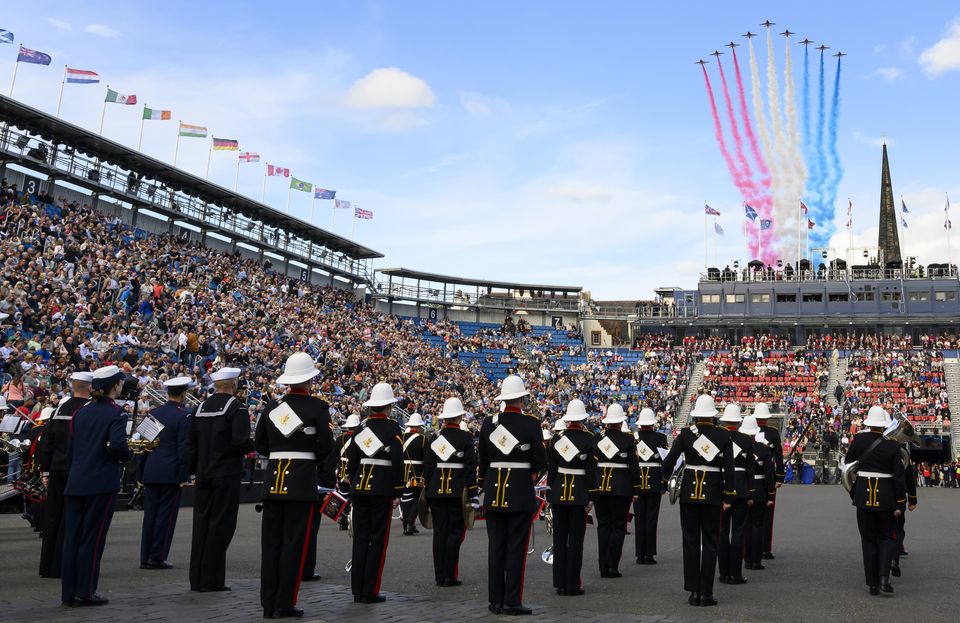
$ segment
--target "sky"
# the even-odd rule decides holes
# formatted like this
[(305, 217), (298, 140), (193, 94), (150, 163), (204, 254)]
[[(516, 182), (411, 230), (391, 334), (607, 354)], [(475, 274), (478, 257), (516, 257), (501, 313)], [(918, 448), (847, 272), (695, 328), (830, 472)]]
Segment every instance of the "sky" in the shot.
[[(52, 55), (51, 67), (20, 64), (13, 97), (49, 112), (55, 111), (64, 65), (99, 72), (101, 85), (66, 85), (61, 117), (97, 131), (106, 85), (153, 108), (173, 110), (173, 122), (146, 122), (142, 151), (169, 162), (174, 154), (177, 120), (209, 127), (215, 137), (239, 139), (241, 150), (260, 153), (262, 163), (241, 165), (238, 191), (259, 199), (265, 162), (290, 168), (296, 177), (336, 191), (338, 196), (374, 213), (374, 220), (351, 223), (349, 212), (339, 211), (332, 226), (330, 203), (293, 192), (291, 213), (384, 253), (376, 267), (398, 266), (464, 277), (581, 286), (598, 299), (648, 299), (660, 285), (693, 288), (704, 265), (704, 201), (720, 211), (725, 237), (709, 236), (708, 264), (749, 260), (742, 232), (742, 199), (717, 149), (702, 73), (693, 62), (767, 19), (844, 53), (838, 137), (843, 173), (837, 196), (834, 249), (876, 245), (882, 136), (887, 140), (895, 195), (909, 204), (909, 228), (900, 232), (903, 252), (925, 263), (945, 261), (950, 252), (943, 224), (946, 192), (960, 204), (960, 151), (956, 147), (956, 109), (960, 88), (960, 6), (949, 1), (845, 3), (813, 0), (802, 2), (646, 3), (622, 1), (344, 2), (119, 2), (50, 2), (34, 0), (0, 16), (0, 28), (14, 32), (17, 42)], [(103, 135), (136, 148), (142, 107), (107, 105)], [(177, 165), (202, 176), (207, 162), (207, 142), (182, 138)], [(214, 153), (209, 179), (232, 188), (237, 169), (235, 153)], [(9, 93), (17, 46), (0, 47), (0, 90)], [(265, 202), (282, 210), (288, 201), (286, 183), (269, 178)], [(847, 198), (855, 204), (851, 237), (845, 228)]]

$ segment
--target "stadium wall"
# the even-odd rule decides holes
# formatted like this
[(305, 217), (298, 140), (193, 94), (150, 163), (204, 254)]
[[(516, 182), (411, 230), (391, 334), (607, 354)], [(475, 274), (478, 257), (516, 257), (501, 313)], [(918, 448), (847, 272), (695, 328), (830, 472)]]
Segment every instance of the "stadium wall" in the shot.
[[(456, 322), (480, 322), (502, 324), (508, 312), (502, 309), (489, 309), (472, 307), (467, 309), (419, 304), (411, 302), (390, 301), (379, 299), (375, 301), (375, 308), (384, 313), (408, 317), (416, 317), (426, 320), (434, 318), (438, 320), (448, 320)], [(536, 311), (530, 310), (525, 316), (514, 316), (515, 320), (522, 317), (533, 326), (551, 326), (555, 317), (559, 317), (561, 322), (566, 325), (579, 325), (579, 318), (576, 313), (555, 311)], [(430, 315), (435, 311), (435, 316)]]

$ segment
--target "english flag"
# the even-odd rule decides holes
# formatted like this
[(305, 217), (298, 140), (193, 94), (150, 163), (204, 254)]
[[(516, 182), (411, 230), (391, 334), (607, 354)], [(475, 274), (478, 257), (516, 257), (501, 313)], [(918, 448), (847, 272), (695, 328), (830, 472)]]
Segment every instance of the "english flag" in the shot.
[(267, 176), (275, 176), (290, 177), (290, 172), (289, 168), (274, 166), (276, 165), (267, 164)]
[(253, 162), (260, 162), (260, 155), (256, 153), (248, 152), (243, 152), (238, 155), (239, 161), (248, 163)]
[(813, 229), (815, 226), (815, 222), (812, 220), (808, 219), (807, 222), (808, 229)]
[(803, 201), (800, 201), (800, 208), (803, 214), (806, 215), (808, 214), (808, 208)]

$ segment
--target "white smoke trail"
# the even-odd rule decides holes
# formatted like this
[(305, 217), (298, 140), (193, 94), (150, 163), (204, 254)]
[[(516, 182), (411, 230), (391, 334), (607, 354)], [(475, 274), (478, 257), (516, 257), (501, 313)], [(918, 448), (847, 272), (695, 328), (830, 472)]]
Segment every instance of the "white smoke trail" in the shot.
[(774, 228), (780, 243), (778, 247), (780, 258), (786, 259), (795, 255), (798, 222), (795, 212), (791, 207), (793, 200), (789, 195), (789, 189), (793, 186), (794, 168), (791, 162), (786, 136), (784, 132), (774, 49), (771, 30), (767, 27), (767, 78), (768, 104), (771, 122), (773, 128), (774, 150), (777, 154), (781, 176), (778, 183), (773, 187), (773, 210)]
[[(748, 39), (751, 80), (751, 94), (758, 134), (760, 138), (764, 156), (770, 172), (770, 196), (764, 198), (761, 206), (752, 206), (758, 209), (763, 216), (770, 216), (770, 210), (766, 207), (771, 205), (776, 194), (776, 190), (782, 179), (780, 168), (768, 129), (761, 93), (761, 79), (752, 40)], [(762, 236), (764, 243), (764, 258), (758, 258), (766, 261), (771, 256), (768, 242), (773, 238), (773, 231), (769, 230)]]
[[(803, 156), (798, 128), (798, 115), (794, 95), (794, 82), (792, 60), (789, 37), (786, 42), (784, 80), (785, 84), (785, 113), (787, 121), (787, 141), (786, 148), (789, 154), (788, 160), (792, 170), (787, 189), (788, 201), (788, 208), (797, 219), (792, 230), (795, 236), (800, 236), (800, 229), (806, 225), (800, 222), (799, 202), (802, 197), (808, 174)], [(796, 244), (785, 257), (795, 258), (797, 248)]]

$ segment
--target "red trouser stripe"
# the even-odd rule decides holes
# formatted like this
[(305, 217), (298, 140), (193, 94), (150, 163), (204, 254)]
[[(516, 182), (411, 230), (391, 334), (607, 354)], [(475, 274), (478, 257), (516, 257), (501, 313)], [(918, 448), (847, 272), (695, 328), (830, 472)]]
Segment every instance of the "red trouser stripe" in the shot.
[[(96, 580), (96, 566), (99, 555), (102, 551), (100, 546), (103, 536), (107, 519), (113, 507), (113, 502), (114, 496), (111, 495), (105, 507), (104, 514), (101, 520), (98, 530), (97, 540), (93, 552), (90, 569), (90, 583), (88, 587), (88, 596), (92, 596), (94, 583)], [(103, 545), (105, 548), (105, 540), (103, 540)]]
[(525, 571), (527, 555), (527, 552), (529, 548), (529, 543), (531, 532), (533, 528), (533, 523), (539, 514), (541, 509), (545, 506), (545, 501), (536, 512), (532, 516), (530, 520), (530, 525), (527, 532), (527, 538), (523, 547), (523, 563), (521, 571), (520, 594), (520, 602), (522, 605), (523, 599), (523, 593), (525, 578)]
[(301, 582), (303, 569), (305, 565), (305, 561), (310, 544), (311, 538), (312, 517), (314, 512), (315, 504), (311, 504), (306, 526), (303, 545), (293, 595), (293, 605), (295, 606), (297, 602), (299, 590)]
[(374, 596), (378, 595), (380, 591), (381, 582), (390, 535), (390, 523), (389, 521), (385, 532), (383, 548), (379, 565), (376, 583), (374, 589)]
[[(172, 510), (169, 514), (164, 534), (163, 545), (163, 552), (168, 552), (170, 548), (170, 543), (172, 535), (172, 529), (174, 516), (177, 514), (176, 510)], [(181, 494), (181, 490), (178, 490), (173, 501), (174, 509), (178, 509)]]
[[(455, 566), (454, 577), (453, 579), (459, 579), (459, 555)], [(465, 525), (461, 533), (460, 540), (461, 545), (464, 542), (467, 529)]]

